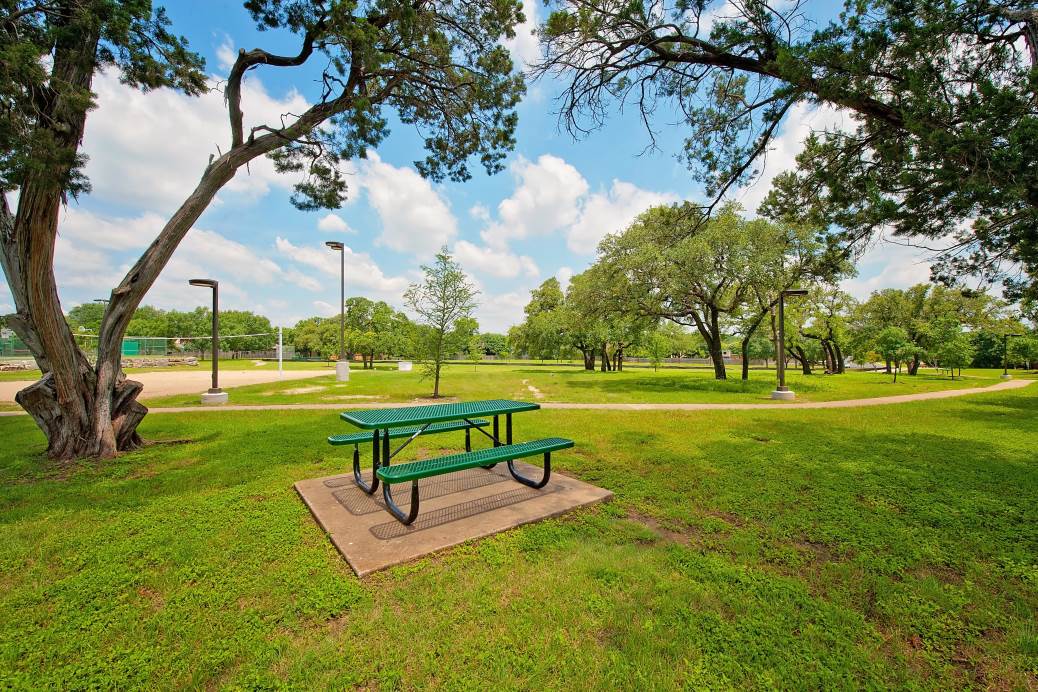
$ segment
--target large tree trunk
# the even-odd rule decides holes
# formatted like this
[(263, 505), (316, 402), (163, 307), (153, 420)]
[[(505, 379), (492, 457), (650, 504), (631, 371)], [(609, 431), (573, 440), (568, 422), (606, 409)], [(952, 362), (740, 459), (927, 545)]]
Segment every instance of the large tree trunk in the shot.
[(915, 355), (909, 365), (908, 372), (909, 376), (913, 376), (917, 375), (921, 362), (919, 355)]
[(844, 356), (838, 342), (834, 341), (832, 343), (836, 360), (836, 370), (837, 374), (844, 374), (845, 372)]
[(828, 339), (824, 339), (820, 341), (823, 347), (825, 356), (825, 370), (829, 373), (836, 373), (836, 361), (835, 354), (832, 348), (832, 343)]
[(790, 355), (801, 365), (802, 374), (807, 375), (812, 375), (812, 369), (811, 364), (806, 354), (801, 346), (792, 346), (789, 350)]
[[(81, 386), (77, 388), (76, 408), (86, 412), (85, 416), (70, 415), (69, 409), (59, 404), (53, 374), (47, 373), (42, 379), (16, 394), (16, 401), (30, 414), (48, 439), (47, 453), (51, 458), (65, 460), (89, 456), (109, 456), (113, 449), (123, 451), (137, 448), (142, 443), (136, 428), (149, 410), (135, 400), (142, 389), (141, 383), (121, 376), (110, 393), (96, 391), (97, 375), (91, 370), (85, 368), (82, 372)], [(110, 423), (99, 431), (97, 422), (106, 419)]]
[(607, 348), (607, 344), (603, 343), (601, 346), (601, 361), (600, 368), (601, 372), (608, 372), (610, 368), (610, 359)]
[(593, 348), (582, 348), (581, 352), (583, 356), (584, 365), (584, 369), (588, 371), (594, 371), (595, 367), (596, 355)]
[(3, 218), (0, 228), (0, 258), (17, 310), (7, 321), (29, 347), (44, 375), (39, 381), (16, 394), (16, 401), (30, 414), (48, 439), (48, 456), (59, 461), (88, 456), (112, 456), (120, 449), (134, 448), (141, 442), (135, 429), (148, 410), (135, 401), (142, 385), (125, 379), (121, 371), (121, 333), (113, 356), (98, 359), (96, 367), (92, 367), (69, 329), (61, 309), (52, 265), (59, 217), (65, 186), (83, 135), (99, 36), (97, 24), (72, 14), (55, 47), (52, 82), (61, 88), (46, 96), (39, 133), (46, 149), (37, 155), (43, 165), (30, 171), (20, 185), (17, 212), (12, 214), (4, 198), (0, 212)]
[(748, 380), (749, 368), (749, 362), (748, 347), (750, 336), (748, 335), (741, 340), (741, 355), (742, 359), (741, 372), (741, 380)]
[[(43, 148), (31, 156), (36, 165), (20, 180), (18, 210), (12, 215), (4, 195), (0, 194), (0, 258), (15, 304), (15, 312), (6, 317), (9, 326), (27, 344), (43, 373), (41, 380), (20, 392), (16, 398), (47, 435), (49, 456), (63, 460), (86, 456), (109, 457), (141, 443), (135, 429), (148, 410), (135, 401), (142, 385), (125, 379), (121, 369), (121, 341), (137, 307), (193, 224), (240, 167), (304, 135), (326, 119), (344, 111), (352, 103), (357, 85), (351, 82), (339, 97), (313, 105), (293, 123), (271, 133), (242, 137), (239, 82), (246, 69), (257, 63), (256, 53), (241, 53), (225, 88), (232, 128), (232, 148), (209, 162), (195, 188), (112, 292), (98, 334), (96, 366), (91, 367), (64, 320), (56, 287), (53, 260), (59, 213), (84, 130), (100, 30), (94, 10), (79, 9), (77, 0), (55, 42), (51, 84), (60, 87), (41, 95), (35, 135)], [(298, 58), (281, 59), (284, 65), (301, 65), (312, 52), (312, 36)]]

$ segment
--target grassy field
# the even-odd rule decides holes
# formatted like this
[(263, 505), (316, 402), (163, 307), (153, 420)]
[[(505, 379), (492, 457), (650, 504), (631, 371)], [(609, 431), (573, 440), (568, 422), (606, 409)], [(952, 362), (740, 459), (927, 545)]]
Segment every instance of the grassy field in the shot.
[[(753, 370), (748, 381), (739, 380), (737, 370), (732, 380), (716, 381), (711, 370), (691, 369), (655, 371), (642, 369), (605, 373), (561, 367), (501, 366), (478, 366), (454, 364), (445, 369), (441, 383), (441, 394), (462, 399), (507, 398), (540, 401), (596, 403), (602, 402), (731, 403), (757, 403), (770, 401), (770, 393), (775, 387), (774, 371)], [(371, 370), (353, 369), (349, 383), (336, 382), (333, 375), (305, 380), (246, 386), (230, 390), (232, 402), (238, 404), (343, 403), (345, 409), (352, 402), (399, 402), (429, 396), (432, 382), (422, 379), (418, 371), (403, 373), (386, 366)], [(964, 379), (924, 372), (914, 377), (900, 376), (896, 385), (890, 376), (881, 373), (852, 371), (840, 376), (788, 374), (787, 381), (801, 401), (820, 401), (875, 397), (941, 390), (987, 386), (999, 382), (999, 370), (964, 371)], [(149, 399), (146, 390), (142, 398), (154, 406), (190, 406), (199, 404), (198, 395), (180, 395)]]
[[(482, 540), (360, 581), (353, 576), (292, 490), (293, 481), (345, 470), (346, 454), (323, 444), (323, 436), (342, 427), (331, 411), (155, 415), (145, 419), (144, 435), (163, 442), (112, 461), (61, 470), (41, 466), (42, 439), (25, 417), (0, 420), (0, 687), (172, 687), (559, 688), (795, 687), (1036, 688), (1038, 682), (1038, 472), (1038, 387), (1013, 392), (858, 410), (663, 412), (542, 411), (517, 418), (519, 438), (556, 434), (572, 437), (578, 446), (552, 459), (559, 471), (614, 490), (614, 502)], [(429, 454), (460, 439), (441, 436), (416, 442), (405, 454)]]

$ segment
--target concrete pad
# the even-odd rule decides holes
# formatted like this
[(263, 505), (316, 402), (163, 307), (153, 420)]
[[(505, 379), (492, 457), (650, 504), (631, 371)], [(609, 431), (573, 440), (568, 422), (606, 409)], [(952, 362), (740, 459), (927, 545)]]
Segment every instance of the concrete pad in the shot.
[[(525, 524), (562, 514), (573, 509), (612, 498), (612, 492), (554, 472), (546, 488), (536, 490), (520, 484), (512, 479), (504, 463), (489, 470), (478, 468), (420, 480), (421, 502), (419, 516), (411, 526), (403, 526), (385, 509), (381, 486), (371, 497), (354, 484), (352, 473), (300, 481), (295, 484), (296, 490), (335, 546), (360, 577), (385, 568), (422, 557), (433, 552)], [(394, 500), (406, 512), (409, 504), (410, 483), (402, 483), (394, 487)], [(540, 477), (542, 469), (516, 461), (517, 470), (528, 477)], [(365, 480), (371, 482), (368, 470)]]

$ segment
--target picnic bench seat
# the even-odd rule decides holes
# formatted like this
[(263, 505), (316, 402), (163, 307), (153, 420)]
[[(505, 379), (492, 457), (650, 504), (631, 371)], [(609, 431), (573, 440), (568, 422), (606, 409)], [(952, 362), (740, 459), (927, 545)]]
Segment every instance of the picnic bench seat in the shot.
[[(390, 466), (382, 466), (376, 470), (376, 475), (383, 483), (383, 493), (387, 508), (401, 522), (406, 525), (411, 524), (417, 516), (419, 508), (418, 480), (425, 478), (478, 467), (487, 467), (503, 461), (507, 463), (511, 475), (519, 482), (536, 489), (544, 487), (549, 481), (551, 468), (550, 463), (551, 452), (574, 447), (574, 442), (568, 439), (554, 437), (527, 442), (512, 444)], [(513, 463), (515, 459), (535, 456), (543, 453), (544, 470), (542, 479), (538, 481), (524, 477), (515, 470)], [(412, 482), (409, 512), (405, 514), (393, 501), (390, 488), (395, 483)]]
[[(473, 427), (481, 427), (489, 425), (489, 421), (482, 419), (474, 419), (470, 421), (458, 421), (435, 423), (427, 426), (421, 434), (431, 434), (463, 430), (467, 430)], [(327, 438), (329, 444), (334, 446), (351, 445), (358, 445), (364, 443), (372, 442), (373, 438), (372, 432), (363, 432), (332, 435)], [(421, 426), (392, 428), (388, 431), (390, 439), (410, 437), (421, 430)]]
[(478, 419), (440, 422), (421, 426), (397, 427), (382, 431), (349, 433), (329, 436), (326, 441), (332, 446), (354, 445), (353, 458), (353, 472), (356, 484), (370, 495), (377, 491), (378, 481), (377, 475), (371, 484), (366, 483), (361, 476), (360, 465), (359, 444), (372, 442), (377, 467), (380, 441), (384, 438), (393, 439), (418, 437), (416, 436), (465, 430), (465, 451), (471, 451), (470, 429), (488, 426), (490, 421)]

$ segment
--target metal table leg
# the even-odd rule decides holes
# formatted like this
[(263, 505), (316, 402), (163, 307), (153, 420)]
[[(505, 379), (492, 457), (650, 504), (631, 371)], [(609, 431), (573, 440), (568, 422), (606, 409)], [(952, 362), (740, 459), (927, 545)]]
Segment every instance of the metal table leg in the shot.
[(353, 462), (353, 473), (356, 484), (366, 493), (370, 495), (376, 491), (380, 483), (377, 473), (380, 463), (380, 450), (379, 445), (380, 435), (378, 430), (373, 431), (372, 481), (370, 485), (363, 480), (360, 472), (359, 451), (358, 446), (355, 446)]
[[(495, 414), (493, 418), (493, 447), (497, 447), (501, 446), (500, 440), (500, 436), (499, 415)], [(486, 469), (492, 469), (498, 464), (494, 463), (480, 467)]]

